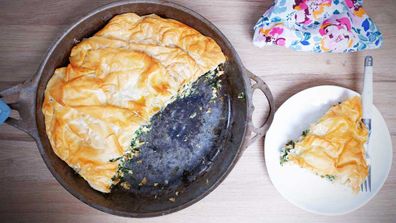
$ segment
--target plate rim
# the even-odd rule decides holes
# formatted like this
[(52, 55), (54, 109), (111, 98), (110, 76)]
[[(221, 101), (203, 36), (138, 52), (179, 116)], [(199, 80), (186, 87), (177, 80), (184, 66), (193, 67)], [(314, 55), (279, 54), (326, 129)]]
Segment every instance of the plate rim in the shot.
[[(341, 212), (333, 212), (331, 213), (318, 211), (309, 209), (290, 199), (282, 192), (278, 188), (273, 182), (272, 175), (269, 170), (268, 165), (268, 159), (266, 147), (267, 143), (268, 137), (265, 138), (263, 146), (266, 169), (268, 175), (271, 183), (282, 197), (295, 206), (310, 213), (325, 216), (338, 216), (347, 214), (355, 211), (366, 205), (369, 202), (380, 192), (389, 176), (390, 171), (393, 163), (393, 151), (392, 140), (390, 146), (390, 160), (389, 165), (385, 168), (387, 168), (385, 176), (383, 182), (379, 183), (378, 190), (372, 193), (369, 198), (352, 209)], [(269, 129), (267, 134), (271, 132), (271, 128), (274, 124), (276, 120), (277, 112), (282, 106), (293, 98), (296, 98), (300, 94), (304, 92), (318, 88), (326, 87), (335, 88), (346, 90), (355, 94), (360, 95), (361, 94), (351, 89), (344, 87), (336, 85), (318, 85), (312, 87), (306, 88), (297, 92), (285, 100), (278, 108), (274, 115), (274, 120)], [(391, 137), (388, 126), (386, 122), (378, 108), (373, 104), (373, 109), (381, 116), (379, 116), (383, 121), (386, 127), (386, 131), (391, 141)]]

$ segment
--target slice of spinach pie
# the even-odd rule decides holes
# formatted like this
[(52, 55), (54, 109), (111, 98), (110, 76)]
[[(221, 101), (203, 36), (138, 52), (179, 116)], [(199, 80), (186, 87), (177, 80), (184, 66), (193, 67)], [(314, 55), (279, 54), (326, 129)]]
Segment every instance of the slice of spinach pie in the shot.
[(295, 141), (289, 141), (282, 150), (280, 160), (282, 166), (286, 163), (291, 163), (310, 170), (314, 173), (328, 180), (340, 183), (345, 185), (351, 187), (353, 191), (358, 192), (361, 185), (368, 175), (368, 168), (365, 157), (364, 145), (367, 140), (368, 134), (368, 130), (361, 120), (362, 116), (362, 109), (360, 97), (356, 96), (333, 106), (315, 123), (311, 125), (309, 129), (303, 132), (301, 137)]

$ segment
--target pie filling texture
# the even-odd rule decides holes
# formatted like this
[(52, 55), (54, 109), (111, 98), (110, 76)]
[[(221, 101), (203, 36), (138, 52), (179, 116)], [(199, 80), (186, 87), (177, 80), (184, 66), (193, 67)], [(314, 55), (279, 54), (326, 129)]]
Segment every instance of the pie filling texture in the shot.
[(301, 137), (296, 141), (291, 141), (283, 148), (281, 156), (281, 163), (290, 162), (299, 166), (305, 168), (322, 177), (348, 186), (355, 192), (359, 191), (361, 185), (365, 180), (368, 174), (368, 166), (366, 162), (364, 145), (368, 137), (368, 130), (361, 120), (362, 116), (362, 109), (360, 97), (356, 96), (341, 103), (332, 106), (316, 123), (312, 124), (308, 130), (304, 131)]
[(127, 13), (113, 17), (107, 25), (93, 36), (82, 41), (72, 48), (68, 66), (56, 69), (46, 88), (42, 111), (44, 115), (47, 135), (55, 153), (86, 180), (92, 188), (105, 193), (109, 193), (113, 184), (117, 183), (114, 177), (118, 171), (119, 163), (118, 158), (123, 156), (130, 148), (133, 137), (137, 130), (148, 123), (151, 117), (172, 102), (181, 91), (209, 71), (214, 70), (221, 64), (225, 62), (225, 57), (220, 48), (214, 40), (201, 34), (196, 30), (175, 20), (162, 18), (156, 15), (139, 16), (133, 13)]

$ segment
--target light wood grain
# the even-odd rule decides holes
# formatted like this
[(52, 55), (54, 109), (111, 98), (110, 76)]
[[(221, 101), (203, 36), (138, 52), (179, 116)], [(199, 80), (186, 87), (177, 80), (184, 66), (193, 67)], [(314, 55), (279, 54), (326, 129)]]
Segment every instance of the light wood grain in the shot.
[[(311, 214), (299, 209), (283, 199), (272, 185), (266, 171), (263, 154), (263, 139), (256, 143), (248, 149), (229, 176), (217, 189), (197, 204), (176, 213), (162, 217), (147, 219), (131, 219), (118, 217), (103, 213), (83, 204), (63, 189), (55, 180), (47, 169), (40, 156), (33, 140), (27, 134), (3, 124), (0, 128), (0, 222), (192, 222), (331, 222), (396, 222), (396, 166), (394, 165), (383, 188), (376, 197), (361, 209), (341, 217), (327, 217)], [(395, 74), (396, 66), (396, 23), (395, 18), (396, 2), (392, 0), (365, 1), (365, 7), (384, 34), (385, 42), (382, 49), (350, 54), (327, 54), (299, 53), (280, 47), (255, 48), (251, 43), (252, 26), (271, 3), (270, 0), (255, 1), (217, 0), (182, 1), (177, 2), (198, 12), (213, 22), (229, 39), (235, 47), (246, 67), (266, 81), (273, 92), (278, 107), (289, 97), (304, 88), (321, 84), (333, 83), (360, 91), (362, 86), (363, 57), (368, 54), (373, 55), (375, 60), (375, 72), (374, 76), (375, 104), (382, 113), (391, 132), (394, 147), (396, 140), (396, 78)], [(52, 41), (71, 23), (91, 10), (110, 1), (91, 0), (17, 0), (0, 0), (0, 90), (28, 79), (34, 74)], [(265, 109), (264, 98), (259, 96), (255, 98), (257, 110), (256, 115), (261, 116)]]

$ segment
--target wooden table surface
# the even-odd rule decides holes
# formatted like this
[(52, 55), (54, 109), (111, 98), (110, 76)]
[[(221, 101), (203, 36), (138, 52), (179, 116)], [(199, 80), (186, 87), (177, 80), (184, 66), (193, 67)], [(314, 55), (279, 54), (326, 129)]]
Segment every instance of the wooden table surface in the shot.
[[(34, 141), (27, 134), (4, 124), (0, 129), (0, 222), (190, 222), (331, 222), (396, 222), (396, 166), (394, 165), (384, 186), (377, 196), (361, 209), (347, 215), (335, 217), (328, 217), (311, 214), (296, 207), (284, 199), (275, 189), (271, 183), (266, 170), (263, 154), (263, 139), (256, 143), (247, 150), (225, 181), (213, 192), (199, 202), (186, 209), (166, 216), (147, 219), (131, 219), (114, 216), (96, 210), (82, 203), (71, 195), (57, 183), (42, 161)], [(378, 25), (384, 36), (385, 42), (382, 49), (350, 54), (325, 54), (299, 53), (280, 47), (255, 48), (251, 42), (253, 25), (270, 4), (272, 0), (215, 0), (183, 1), (176, 1), (198, 12), (214, 23), (230, 40), (242, 59), (246, 67), (266, 81), (273, 92), (277, 106), (281, 105), (288, 97), (305, 88), (316, 85), (332, 83), (360, 91), (362, 86), (363, 59), (366, 54), (374, 55), (375, 63), (374, 87), (375, 91), (375, 104), (382, 113), (390, 130), (394, 148), (396, 144), (396, 78), (395, 74), (396, 66), (395, 52), (396, 48), (396, 2), (392, 0), (365, 1), (365, 9)], [(109, 1), (93, 0), (0, 0), (0, 89), (6, 88), (28, 79), (34, 74), (52, 41), (67, 27), (80, 17), (99, 6), (109, 3)], [(259, 118), (264, 111), (265, 105), (263, 96), (258, 94), (255, 100), (258, 108), (256, 114)]]

